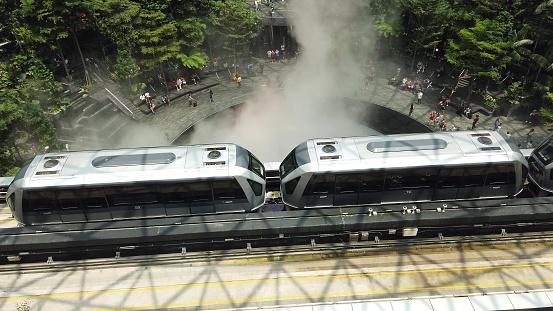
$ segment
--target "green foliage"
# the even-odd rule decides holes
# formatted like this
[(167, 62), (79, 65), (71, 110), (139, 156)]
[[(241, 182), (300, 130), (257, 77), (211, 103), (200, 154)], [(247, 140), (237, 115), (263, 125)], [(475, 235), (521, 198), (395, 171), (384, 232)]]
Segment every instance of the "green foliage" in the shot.
[(195, 50), (197, 51), (193, 51), (188, 55), (187, 55), (183, 53), (178, 54), (177, 57), (181, 62), (182, 65), (187, 68), (200, 68), (205, 65), (206, 65), (208, 61), (208, 57), (204, 52)]
[(519, 81), (512, 83), (504, 92), (505, 100), (511, 104), (512, 105), (518, 105), (524, 93), (524, 92), (521, 81)]
[(218, 33), (230, 39), (233, 43), (233, 45), (244, 44), (258, 35), (261, 30), (261, 23), (257, 14), (249, 9), (247, 5), (241, 0), (216, 1), (216, 8), (214, 12), (211, 16), (211, 21), (215, 26)]
[(494, 110), (497, 109), (498, 105), (497, 103), (497, 99), (491, 95), (486, 93), (486, 94), (483, 95), (483, 98), (484, 104)]
[(506, 12), (501, 18), (494, 20), (478, 20), (474, 27), (466, 28), (459, 31), (458, 38), (449, 40), (449, 47), (446, 52), (445, 56), (448, 62), (461, 68), (467, 68), (474, 76), (485, 76), (497, 79), (500, 75), (500, 71), (505, 68), (510, 59), (506, 54), (513, 48), (513, 43), (509, 41), (507, 35), (512, 25), (510, 16)]
[(382, 16), (377, 20), (376, 24), (379, 34), (386, 38), (391, 37), (397, 37), (401, 34), (403, 29), (400, 20), (397, 19), (392, 21), (388, 21), (386, 17)]
[(539, 110), (542, 117), (542, 122), (546, 123), (550, 123), (553, 122), (553, 112), (546, 108), (542, 108)]
[(113, 73), (115, 78), (121, 81), (122, 80), (130, 79), (136, 77), (140, 71), (140, 67), (136, 63), (135, 59), (132, 56), (130, 51), (125, 45), (118, 47), (118, 52), (116, 62), (113, 68), (114, 72)]

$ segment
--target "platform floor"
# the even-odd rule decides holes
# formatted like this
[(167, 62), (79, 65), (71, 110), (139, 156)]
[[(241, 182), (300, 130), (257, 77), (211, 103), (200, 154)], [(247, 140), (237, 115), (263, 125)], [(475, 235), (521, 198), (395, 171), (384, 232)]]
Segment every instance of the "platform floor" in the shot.
[(268, 261), (254, 258), (203, 263), (176, 262), (169, 264), (152, 261), (150, 265), (134, 266), (113, 266), (109, 268), (67, 269), (59, 271), (45, 264), (39, 273), (18, 272), (2, 273), (0, 285), (0, 310), (16, 310), (18, 305), (29, 304), (32, 310), (134, 310), (172, 308), (198, 310), (265, 308), (303, 304), (335, 303), (339, 302), (421, 298), (426, 297), (448, 297), (471, 294), (485, 294), (523, 292), (537, 290), (550, 290), (553, 286), (553, 247), (544, 245), (507, 246), (495, 248), (484, 248), (417, 250), (400, 253), (393, 252), (383, 255), (324, 259), (317, 255), (306, 255), (296, 260)]

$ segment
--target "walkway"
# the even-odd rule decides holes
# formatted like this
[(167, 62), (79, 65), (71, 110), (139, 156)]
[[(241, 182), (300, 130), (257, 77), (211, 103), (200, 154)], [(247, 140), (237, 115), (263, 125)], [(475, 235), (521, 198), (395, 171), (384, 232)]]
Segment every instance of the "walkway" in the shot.
[[(181, 95), (189, 91), (193, 92), (192, 96), (199, 102), (198, 107), (189, 107), (186, 96), (182, 96), (173, 101), (172, 105), (158, 110), (155, 115), (150, 114), (144, 122), (162, 133), (168, 143), (175, 141), (183, 132), (207, 117), (227, 108), (244, 102), (258, 92), (262, 91), (266, 88), (267, 80), (276, 75), (285, 76), (297, 60), (293, 60), (289, 63), (266, 63), (264, 73), (251, 78), (244, 78), (240, 89), (235, 82), (231, 82), (228, 72), (219, 72), (218, 76), (214, 74), (208, 75), (197, 85), (190, 85), (180, 91), (172, 91), (171, 98)], [(402, 91), (396, 87), (388, 84), (389, 73), (396, 70), (391, 68), (379, 68), (376, 78), (370, 84), (368, 89), (359, 89), (357, 93), (347, 97), (362, 100), (384, 106), (406, 115), (408, 114), (411, 103), (415, 103), (412, 118), (427, 125), (430, 112), (436, 110), (441, 88), (432, 86), (425, 94), (420, 105), (416, 103), (416, 96), (408, 91)], [(513, 140), (524, 148), (526, 147), (525, 139), (526, 135), (531, 128), (536, 128), (532, 139), (535, 146), (549, 135), (553, 129), (552, 125), (545, 125), (533, 126), (527, 122), (529, 113), (519, 108), (510, 117), (500, 116), (501, 124), (500, 132), (511, 132)], [(455, 108), (447, 107), (445, 114), (445, 118), (449, 128), (453, 125), (460, 130), (471, 130), (472, 120), (456, 114)], [(496, 116), (480, 114), (480, 119), (477, 129), (493, 129)], [(216, 103), (209, 103), (209, 89), (201, 89), (203, 85), (215, 84), (220, 83), (212, 88)], [(434, 79), (434, 85), (445, 82), (438, 79)], [(482, 109), (477, 104), (471, 103), (473, 108)], [(394, 120), (382, 120), (382, 122), (394, 122)], [(459, 102), (455, 97), (453, 102)]]

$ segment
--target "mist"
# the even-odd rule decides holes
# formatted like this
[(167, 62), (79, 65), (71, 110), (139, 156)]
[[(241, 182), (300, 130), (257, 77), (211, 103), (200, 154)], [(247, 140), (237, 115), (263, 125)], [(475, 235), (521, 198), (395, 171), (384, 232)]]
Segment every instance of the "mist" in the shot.
[[(234, 114), (224, 113), (225, 117), (218, 117), (198, 123), (188, 143), (193, 144), (223, 142), (233, 142), (247, 148), (264, 162), (279, 162), (297, 145), (310, 138), (335, 137), (376, 134), (376, 132), (361, 123), (366, 110), (347, 106), (339, 100), (340, 96), (348, 97), (361, 88), (364, 82), (363, 70), (370, 57), (374, 35), (372, 26), (360, 0), (295, 0), (288, 3), (292, 33), (299, 46), (300, 57), (289, 64), (273, 64), (269, 66), (287, 66), (282, 75), (278, 77), (282, 84), (280, 89), (277, 81), (257, 76), (251, 83), (257, 83), (258, 95), (241, 105)], [(279, 48), (282, 42), (274, 42), (274, 48)]]

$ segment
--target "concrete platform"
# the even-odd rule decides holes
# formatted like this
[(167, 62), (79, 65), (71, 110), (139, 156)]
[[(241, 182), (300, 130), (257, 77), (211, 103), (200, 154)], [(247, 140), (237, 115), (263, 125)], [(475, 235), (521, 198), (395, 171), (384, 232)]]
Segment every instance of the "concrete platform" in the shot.
[[(429, 304), (428, 299), (444, 304), (452, 297), (466, 296), (479, 301), (481, 307), (494, 302), (489, 295), (500, 293), (512, 295), (511, 305), (517, 300), (520, 306), (528, 305), (528, 299), (548, 299), (546, 294), (538, 293), (520, 300), (516, 293), (551, 289), (553, 284), (553, 248), (545, 245), (510, 246), (491, 248), (415, 250), (368, 257), (325, 259), (312, 255), (297, 261), (287, 261), (267, 262), (256, 258), (201, 263), (179, 262), (134, 266), (116, 265), (109, 268), (69, 269), (58, 270), (44, 265), (40, 273), (3, 273), (0, 288), (0, 310), (13, 310), (26, 303), (34, 310), (163, 310), (167, 309), (184, 310), (200, 310), (261, 308), (266, 309), (289, 306), (377, 301), (386, 301), (395, 308), (420, 299), (420, 303)], [(352, 310), (336, 305), (325, 309), (306, 307), (301, 310)]]

